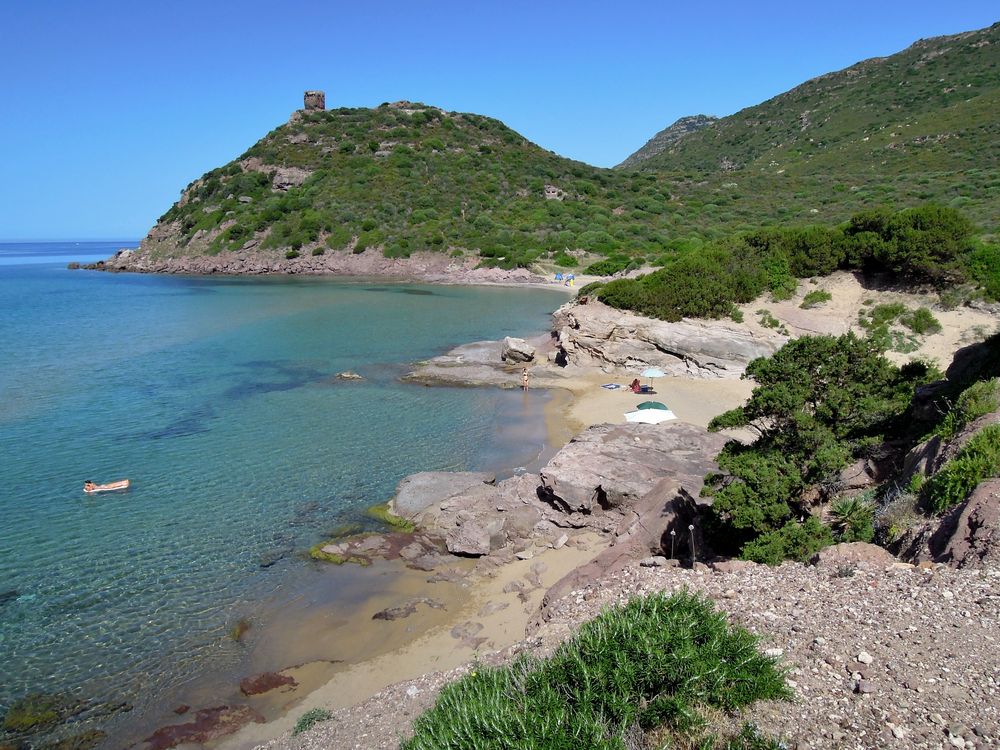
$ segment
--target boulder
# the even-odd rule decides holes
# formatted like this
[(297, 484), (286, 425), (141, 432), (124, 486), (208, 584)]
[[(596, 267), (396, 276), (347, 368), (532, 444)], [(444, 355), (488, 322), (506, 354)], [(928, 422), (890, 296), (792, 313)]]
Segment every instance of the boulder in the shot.
[(506, 542), (506, 538), (503, 532), (504, 519), (500, 518), (487, 519), (471, 514), (464, 514), (459, 517), (456, 527), (449, 532), (446, 537), (446, 547), (453, 554), (465, 556), (481, 556), (503, 547)]
[(833, 545), (820, 550), (814, 557), (812, 561), (817, 567), (833, 569), (848, 566), (858, 566), (884, 569), (892, 567), (899, 560), (885, 549), (876, 545), (863, 542), (853, 542)]
[(671, 477), (687, 487), (695, 487), (693, 495), (697, 496), (706, 473), (718, 469), (712, 461), (726, 441), (726, 437), (689, 424), (677, 421), (658, 425), (628, 423), (616, 425), (606, 424), (590, 427), (561, 449), (541, 471), (541, 497), (563, 512), (592, 514), (614, 509), (624, 511), (649, 491), (664, 477)]
[(955, 568), (975, 567), (1000, 567), (1000, 479), (990, 479), (981, 483), (964, 503), (957, 506), (943, 517), (937, 529), (930, 537), (929, 546), (933, 561), (943, 563)]
[(395, 515), (412, 520), (430, 506), (469, 489), (485, 484), (493, 484), (496, 479), (495, 474), (484, 472), (440, 472), (421, 472), (407, 476), (397, 486), (396, 495), (389, 503), (389, 511)]
[(534, 347), (522, 338), (504, 337), (501, 349), (501, 360), (505, 362), (522, 363), (530, 362), (534, 360), (536, 351)]

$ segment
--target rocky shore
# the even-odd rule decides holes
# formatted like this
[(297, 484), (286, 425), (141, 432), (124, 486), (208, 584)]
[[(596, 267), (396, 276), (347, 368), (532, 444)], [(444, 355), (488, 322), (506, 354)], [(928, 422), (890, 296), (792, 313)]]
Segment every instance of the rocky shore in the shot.
[[(428, 385), (520, 387), (522, 369), (529, 369), (530, 387), (566, 389), (576, 398), (568, 413), (582, 430), (538, 470), (500, 480), (483, 473), (423, 472), (403, 479), (387, 511), (401, 520), (399, 532), (331, 539), (313, 548), (316, 559), (365, 565), (391, 560), (425, 573), (428, 586), (445, 581), (470, 587), (474, 607), (450, 613), (450, 625), (378, 660), (350, 668), (313, 693), (298, 692), (284, 715), (263, 725), (248, 693), (249, 709), (227, 706), (217, 727), (199, 713), (191, 732), (166, 728), (141, 747), (212, 742), (226, 748), (319, 748), (392, 748), (446, 683), (469, 670), (469, 660), (500, 665), (519, 653), (547, 654), (582, 622), (633, 595), (686, 588), (706, 595), (737, 622), (760, 634), (769, 653), (784, 660), (796, 698), (793, 704), (755, 706), (749, 718), (794, 748), (991, 747), (1000, 738), (999, 682), (990, 650), (1000, 636), (998, 499), (994, 482), (973, 503), (916, 532), (903, 561), (872, 545), (842, 545), (826, 551), (811, 565), (787, 563), (777, 568), (715, 559), (697, 524), (701, 484), (727, 437), (705, 430), (709, 418), (743, 401), (750, 386), (738, 379), (751, 359), (777, 351), (790, 334), (750, 322), (652, 321), (618, 312), (598, 303), (573, 301), (554, 313), (552, 333), (534, 339), (471, 343), (417, 365), (405, 379)], [(624, 385), (650, 365), (673, 375), (656, 382), (656, 398), (667, 400), (681, 420), (658, 425), (622, 424), (621, 414), (646, 397), (600, 385)], [(371, 619), (386, 624), (444, 609), (432, 589), (377, 610)], [(295, 738), (286, 734), (307, 708), (330, 709), (333, 718)], [(795, 331), (832, 324), (789, 305), (787, 326)], [(940, 347), (946, 355), (982, 321), (968, 314)], [(249, 675), (244, 682), (267, 686), (263, 694), (294, 689), (284, 671), (272, 679)], [(141, 256), (120, 258), (111, 270), (163, 270)], [(334, 255), (305, 260), (301, 273), (326, 273)], [(436, 255), (422, 280), (454, 280)], [(209, 273), (213, 267), (177, 261), (172, 273)], [(845, 274), (835, 284), (855, 289)]]
[(327, 250), (320, 256), (305, 252), (292, 258), (252, 246), (239, 251), (208, 255), (171, 255), (155, 253), (145, 249), (148, 238), (141, 249), (123, 249), (107, 260), (85, 265), (72, 264), (80, 268), (99, 271), (199, 275), (323, 275), (353, 277), (375, 277), (437, 283), (481, 285), (498, 284), (548, 284), (548, 280), (524, 269), (479, 268), (480, 259), (469, 257), (452, 257), (446, 253), (420, 252), (405, 258), (387, 258), (375, 248), (362, 253)]

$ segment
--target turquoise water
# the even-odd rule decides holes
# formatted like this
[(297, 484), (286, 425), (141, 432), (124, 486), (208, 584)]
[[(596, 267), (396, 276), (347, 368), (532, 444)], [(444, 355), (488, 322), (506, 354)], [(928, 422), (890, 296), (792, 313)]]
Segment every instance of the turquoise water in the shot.
[[(341, 282), (323, 279), (247, 279), (150, 276), (65, 270), (65, 260), (108, 256), (119, 244), (0, 245), (0, 556), (0, 709), (27, 692), (65, 690), (87, 699), (128, 700), (189, 678), (193, 670), (224, 669), (235, 653), (219, 647), (236, 614), (244, 614), (306, 564), (297, 554), (335, 525), (361, 517), (362, 508), (387, 499), (401, 477), (416, 470), (493, 468), (532, 461), (542, 445), (523, 441), (516, 424), (540, 419), (542, 395), (489, 389), (428, 388), (398, 382), (410, 363), (472, 340), (541, 332), (561, 298), (546, 291)], [(85, 478), (100, 482), (129, 477), (134, 484), (127, 493), (89, 497), (80, 490)], [(364, 382), (340, 382), (332, 376), (348, 368), (364, 375)]]

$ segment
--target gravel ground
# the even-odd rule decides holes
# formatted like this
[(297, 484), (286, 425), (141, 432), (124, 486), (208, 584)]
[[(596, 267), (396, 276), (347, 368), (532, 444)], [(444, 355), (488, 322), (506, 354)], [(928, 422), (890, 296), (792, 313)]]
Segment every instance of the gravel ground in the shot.
[[(796, 750), (827, 748), (980, 748), (1000, 746), (1000, 571), (952, 570), (944, 567), (824, 568), (787, 563), (778, 568), (756, 566), (733, 572), (633, 566), (562, 598), (549, 607), (549, 621), (524, 642), (483, 660), (499, 664), (523, 649), (544, 655), (571, 633), (576, 625), (596, 615), (603, 607), (627, 601), (632, 595), (686, 588), (707, 595), (736, 622), (761, 636), (761, 647), (785, 664), (795, 701), (764, 703), (752, 707), (745, 716)], [(462, 668), (395, 685), (356, 707), (335, 712), (333, 719), (304, 734), (266, 744), (268, 749), (395, 748), (414, 718), (431, 705), (440, 687), (464, 673)]]

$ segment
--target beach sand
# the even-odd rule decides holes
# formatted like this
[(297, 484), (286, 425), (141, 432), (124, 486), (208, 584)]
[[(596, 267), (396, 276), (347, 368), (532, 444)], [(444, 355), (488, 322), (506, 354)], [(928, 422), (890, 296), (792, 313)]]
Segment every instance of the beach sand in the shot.
[[(457, 559), (444, 571), (456, 570), (454, 583), (429, 583), (430, 574), (405, 569), (400, 561), (381, 562), (361, 574), (392, 574), (397, 576), (390, 590), (365, 603), (358, 611), (346, 614), (309, 610), (267, 637), (298, 646), (272, 648), (265, 658), (254, 660), (262, 669), (280, 670), (279, 658), (301, 666), (281, 670), (299, 681), (298, 688), (242, 699), (266, 717), (267, 723), (249, 725), (212, 745), (229, 750), (244, 750), (290, 732), (299, 716), (313, 707), (332, 709), (358, 704), (389, 685), (430, 672), (449, 669), (474, 660), (477, 654), (500, 650), (524, 638), (526, 625), (539, 606), (545, 591), (566, 574), (594, 558), (608, 543), (594, 534), (582, 534), (559, 550), (535, 548), (533, 558), (500, 564)], [(562, 379), (545, 406), (548, 446), (528, 470), (535, 470), (580, 431), (593, 424), (625, 422), (623, 415), (643, 400), (664, 401), (681, 420), (705, 427), (712, 417), (743, 402), (753, 388), (748, 381), (665, 377), (654, 380), (655, 394), (634, 394), (629, 389), (611, 390), (600, 388), (603, 383), (629, 384), (635, 373), (576, 367), (571, 376)], [(377, 609), (421, 597), (429, 597), (446, 604), (443, 610), (420, 605), (411, 617), (391, 622), (370, 620)]]

